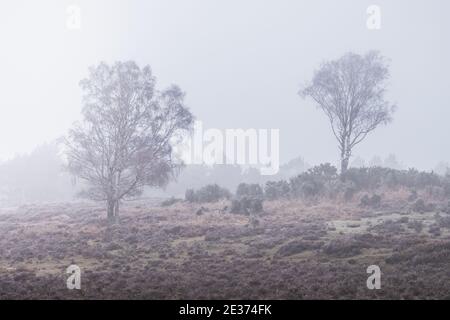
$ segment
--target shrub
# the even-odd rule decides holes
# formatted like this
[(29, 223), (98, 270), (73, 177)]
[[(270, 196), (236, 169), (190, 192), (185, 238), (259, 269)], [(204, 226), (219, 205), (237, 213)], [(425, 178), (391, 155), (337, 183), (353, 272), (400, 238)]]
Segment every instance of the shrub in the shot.
[(446, 205), (442, 208), (442, 211), (447, 214), (450, 214), (450, 201), (448, 201)]
[(418, 196), (417, 192), (416, 190), (412, 190), (410, 195), (408, 197), (408, 201), (411, 202), (417, 200)]
[(305, 251), (319, 249), (322, 245), (322, 243), (315, 243), (310, 241), (300, 240), (293, 240), (281, 246), (278, 250), (275, 255), (277, 256), (284, 257), (293, 255), (304, 252)]
[(440, 226), (436, 224), (433, 224), (429, 226), (428, 232), (434, 236), (438, 237), (439, 236), (441, 235), (441, 231)]
[(284, 180), (283, 180), (275, 182), (273, 181), (266, 182), (264, 193), (265, 195), (265, 199), (272, 200), (274, 200), (282, 198), (288, 198), (289, 196), (290, 190), (290, 186), (288, 182)]
[(196, 215), (198, 215), (199, 216), (204, 214), (204, 213), (209, 211), (208, 209), (202, 206), (203, 207), (201, 207), (196, 211)]
[(183, 200), (179, 199), (178, 199), (174, 197), (172, 197), (170, 198), (165, 200), (161, 202), (161, 206), (163, 207), (167, 207), (172, 205)]
[(343, 176), (345, 180), (352, 181), (358, 189), (372, 190), (382, 186), (386, 186), (390, 188), (399, 187), (401, 186), (410, 188), (423, 189), (430, 186), (439, 186), (450, 185), (449, 183), (445, 182), (445, 179), (440, 177), (434, 173), (420, 172), (415, 169), (403, 170), (398, 170), (389, 168), (377, 167), (372, 167), (370, 168), (349, 168)]
[[(381, 167), (359, 168), (349, 168), (343, 175), (339, 176), (335, 167), (328, 163), (314, 167), (292, 178), (288, 181), (271, 181), (266, 183), (264, 192), (266, 199), (271, 200), (290, 197), (307, 198), (327, 197), (334, 198), (341, 195), (347, 201), (353, 199), (355, 194), (360, 191), (368, 191), (372, 193), (381, 188), (387, 188), (391, 189), (400, 188), (406, 188), (413, 191), (407, 201), (416, 201), (419, 190), (424, 191), (431, 196), (437, 198), (441, 198), (450, 197), (450, 175), (444, 176), (440, 176), (432, 172), (420, 172), (416, 169), (402, 170)], [(243, 189), (238, 189), (238, 193), (243, 190), (250, 185), (243, 185)], [(372, 206), (376, 206), (376, 203), (366, 204)], [(376, 197), (368, 201), (376, 201)], [(258, 192), (262, 193), (262, 189)]]
[(408, 227), (415, 230), (418, 234), (419, 233), (422, 231), (424, 226), (422, 221), (415, 220), (417, 221), (412, 221), (408, 223)]
[(425, 188), (425, 192), (430, 196), (436, 198), (442, 198), (440, 199), (446, 198), (446, 192), (445, 188), (438, 186), (428, 186)]
[(387, 169), (379, 167), (375, 167), (371, 168), (349, 168), (343, 176), (344, 181), (350, 181), (354, 184), (357, 189), (362, 190), (372, 190), (378, 188), (381, 184), (382, 176), (384, 176)]
[(250, 184), (242, 183), (238, 185), (236, 192), (236, 197), (241, 198), (239, 197), (244, 197), (244, 196), (252, 198), (261, 198), (261, 200), (264, 196), (263, 190), (259, 184)]
[(329, 242), (322, 247), (322, 251), (326, 254), (335, 257), (341, 258), (345, 258), (354, 256), (358, 255), (363, 251), (361, 250), (370, 246), (363, 241), (348, 237), (343, 238), (339, 238), (330, 240)]
[(196, 202), (196, 198), (195, 191), (192, 189), (187, 189), (185, 193), (185, 200), (189, 202)]
[(367, 194), (363, 196), (360, 201), (360, 205), (364, 207), (377, 208), (381, 205), (381, 196), (376, 194), (373, 194), (370, 198)]
[(437, 222), (439, 226), (443, 228), (450, 229), (450, 217), (446, 216), (447, 217), (438, 217)]
[(228, 199), (231, 197), (231, 193), (226, 189), (221, 187), (216, 184), (211, 184), (213, 185), (208, 185), (203, 187), (196, 191), (190, 189), (186, 190), (185, 197), (186, 201), (193, 202), (203, 203), (210, 202), (215, 202), (224, 199)]
[(301, 174), (294, 178), (291, 178), (290, 182), (292, 195), (298, 197), (310, 198), (311, 197), (316, 197), (324, 194), (327, 186), (333, 181), (335, 181), (338, 179), (337, 170), (335, 167), (328, 163), (313, 167), (306, 172)]
[(444, 193), (446, 197), (449, 197), (450, 195), (450, 174), (447, 174), (446, 176), (442, 178), (442, 188), (444, 189)]
[(232, 202), (230, 212), (232, 213), (249, 215), (249, 214), (262, 212), (263, 208), (263, 202), (262, 198), (253, 198), (246, 196), (245, 196), (238, 199), (233, 199)]
[(248, 184), (242, 183), (237, 187), (236, 195), (232, 202), (230, 213), (245, 214), (258, 213), (263, 210), (263, 204), (264, 194), (262, 189), (260, 185), (256, 184)]
[(427, 207), (423, 199), (419, 198), (414, 203), (412, 207), (412, 210), (415, 212), (423, 213), (426, 212), (427, 208)]
[(340, 179), (334, 179), (336, 180), (327, 181), (324, 185), (324, 191), (323, 195), (324, 195), (332, 199), (334, 199), (338, 197), (339, 196), (343, 196), (344, 200), (348, 201), (352, 200), (354, 196), (357, 192), (358, 191), (355, 187), (353, 182), (349, 181), (343, 181)]
[(326, 180), (330, 180), (334, 179), (338, 177), (337, 172), (337, 168), (329, 163), (326, 163), (315, 166), (307, 171), (308, 174), (315, 177), (319, 177), (324, 179)]
[(348, 201), (352, 200), (354, 196), (357, 191), (355, 187), (353, 186), (347, 186), (344, 191), (344, 198), (347, 202)]

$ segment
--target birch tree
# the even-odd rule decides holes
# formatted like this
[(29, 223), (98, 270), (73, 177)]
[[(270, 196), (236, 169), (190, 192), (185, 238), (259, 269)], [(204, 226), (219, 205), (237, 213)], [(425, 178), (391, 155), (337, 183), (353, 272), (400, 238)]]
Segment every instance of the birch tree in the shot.
[(346, 172), (354, 147), (364, 140), (368, 134), (381, 125), (387, 124), (391, 121), (395, 106), (388, 102), (385, 97), (389, 72), (389, 68), (385, 58), (376, 51), (372, 51), (364, 55), (349, 53), (336, 60), (323, 63), (321, 67), (315, 72), (312, 81), (299, 91), (301, 98), (310, 97), (315, 102), (316, 106), (324, 112), (330, 121), (332, 132), (337, 140), (340, 153), (341, 170), (342, 174)]
[(117, 62), (112, 65), (102, 63), (89, 69), (89, 76), (80, 82), (83, 96), (82, 120), (74, 125), (65, 140), (67, 165), (70, 172), (85, 181), (88, 187), (81, 194), (87, 198), (100, 201), (105, 201), (108, 220), (118, 221), (119, 205), (123, 199), (134, 197), (142, 193), (144, 186), (161, 187), (173, 178), (181, 164), (173, 155), (172, 147), (192, 126), (193, 116), (184, 103), (184, 93), (174, 85), (162, 91), (155, 90), (155, 79), (149, 66), (140, 69), (133, 61)]

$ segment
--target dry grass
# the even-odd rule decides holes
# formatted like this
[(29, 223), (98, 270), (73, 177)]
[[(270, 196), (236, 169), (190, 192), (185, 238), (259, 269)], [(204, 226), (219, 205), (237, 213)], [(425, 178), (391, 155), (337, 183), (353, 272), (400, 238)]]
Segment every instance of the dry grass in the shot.
[[(447, 281), (450, 264), (450, 234), (447, 213), (427, 212), (423, 214), (412, 212), (406, 190), (382, 194), (382, 207), (375, 209), (359, 207), (359, 195), (347, 203), (340, 200), (302, 201), (292, 200), (265, 202), (263, 213), (251, 218), (223, 212), (226, 202), (204, 205), (203, 215), (196, 215), (199, 205), (180, 202), (168, 207), (161, 207), (153, 202), (135, 202), (124, 205), (120, 225), (111, 226), (104, 222), (104, 207), (90, 203), (72, 203), (28, 206), (0, 210), (0, 298), (81, 299), (105, 298), (148, 299), (213, 299), (217, 298), (232, 299), (299, 299), (450, 298), (450, 286)], [(69, 291), (66, 287), (65, 269), (71, 264), (78, 264), (82, 270), (82, 291)], [(382, 270), (382, 290), (371, 291), (366, 288), (366, 267), (372, 264), (378, 264)], [(426, 201), (435, 201), (438, 209), (441, 202), (427, 197)]]

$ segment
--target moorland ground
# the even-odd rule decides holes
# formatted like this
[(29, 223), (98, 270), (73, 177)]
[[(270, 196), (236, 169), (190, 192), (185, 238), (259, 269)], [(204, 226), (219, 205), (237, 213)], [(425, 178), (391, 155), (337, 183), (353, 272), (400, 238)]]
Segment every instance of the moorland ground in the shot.
[[(203, 205), (180, 202), (165, 207), (154, 201), (127, 202), (122, 207), (120, 224), (107, 224), (104, 206), (93, 203), (67, 203), (24, 206), (0, 209), (0, 299), (7, 299), (295, 299), (379, 299), (450, 298), (450, 217), (447, 202), (424, 198), (426, 206), (418, 209), (405, 192), (399, 190), (383, 194), (378, 207), (361, 206), (359, 195), (350, 201), (334, 200), (287, 200), (265, 201), (264, 212), (248, 216), (228, 212), (226, 201)], [(81, 267), (81, 290), (68, 290), (66, 269), (71, 263)], [(382, 273), (380, 290), (369, 290), (366, 285), (368, 265), (379, 265)]]

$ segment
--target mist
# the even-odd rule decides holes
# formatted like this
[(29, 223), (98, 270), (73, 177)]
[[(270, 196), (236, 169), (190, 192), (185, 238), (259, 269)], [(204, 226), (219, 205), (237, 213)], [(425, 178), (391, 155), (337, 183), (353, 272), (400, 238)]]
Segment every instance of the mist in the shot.
[[(377, 130), (366, 143), (355, 150), (356, 155), (369, 159), (375, 156), (385, 157), (394, 152), (409, 167), (431, 170), (440, 162), (450, 158), (450, 153), (444, 142), (450, 131), (445, 122), (448, 114), (449, 93), (446, 89), (450, 67), (447, 57), (449, 53), (449, 22), (445, 15), (449, 8), (447, 1), (436, 1), (431, 4), (425, 1), (381, 1), (377, 4), (383, 9), (380, 30), (369, 30), (366, 25), (367, 16), (366, 9), (371, 3), (366, 1), (316, 2), (282, 1), (211, 2), (207, 1), (154, 1), (147, 3), (140, 1), (77, 1), (81, 14), (80, 29), (68, 29), (66, 23), (69, 16), (66, 11), (71, 2), (61, 1), (7, 1), (2, 6), (0, 31), (3, 42), (0, 60), (1, 68), (0, 83), (4, 89), (0, 99), (0, 159), (7, 160), (17, 154), (28, 153), (44, 142), (50, 142), (66, 133), (71, 124), (80, 117), (81, 94), (78, 82), (87, 75), (87, 67), (103, 61), (133, 60), (142, 65), (149, 64), (163, 87), (175, 82), (187, 93), (186, 102), (206, 128), (280, 128), (280, 160), (282, 164), (300, 155), (312, 163), (337, 162), (333, 139), (328, 130), (328, 123), (309, 101), (301, 101), (297, 95), (298, 87), (311, 77), (314, 70), (322, 61), (336, 58), (349, 51), (360, 53), (375, 49), (380, 51), (392, 61), (389, 95), (400, 107), (391, 126)], [(310, 142), (314, 131), (314, 143)]]
[[(450, 239), (450, 149), (448, 145), (450, 50), (449, 1), (325, 0), (310, 1), (106, 0), (8, 0), (1, 3), (0, 18), (0, 191), (0, 299), (441, 299), (450, 297), (450, 286), (439, 278), (448, 275)], [(190, 313), (186, 307), (178, 315)]]

